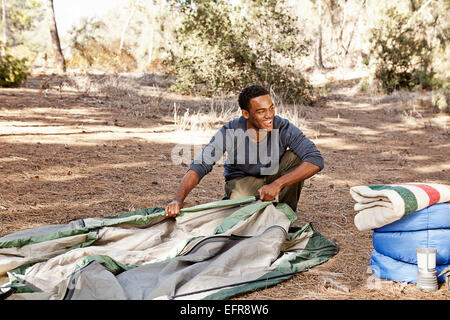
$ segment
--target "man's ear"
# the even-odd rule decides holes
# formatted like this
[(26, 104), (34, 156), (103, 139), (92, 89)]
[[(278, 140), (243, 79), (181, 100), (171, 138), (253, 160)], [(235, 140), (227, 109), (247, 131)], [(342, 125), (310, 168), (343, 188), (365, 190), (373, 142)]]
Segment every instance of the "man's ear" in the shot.
[(249, 119), (250, 114), (249, 113), (247, 110), (243, 109), (242, 110), (242, 116), (243, 114), (244, 118)]

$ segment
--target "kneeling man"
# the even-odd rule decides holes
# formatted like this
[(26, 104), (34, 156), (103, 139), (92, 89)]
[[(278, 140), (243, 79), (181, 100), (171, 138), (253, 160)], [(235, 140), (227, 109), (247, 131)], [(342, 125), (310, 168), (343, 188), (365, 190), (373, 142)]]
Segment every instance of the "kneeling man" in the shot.
[(259, 85), (253, 85), (243, 89), (238, 98), (239, 105), (242, 111), (242, 116), (227, 123), (218, 131), (198, 156), (194, 159), (179, 186), (174, 199), (165, 208), (166, 215), (173, 217), (178, 216), (186, 197), (202, 178), (212, 170), (214, 164), (222, 158), (224, 153), (228, 153), (224, 165), (225, 189), (225, 199), (232, 199), (250, 196), (258, 196), (263, 201), (272, 201), (278, 197), (277, 202), (287, 203), (295, 213), (304, 181), (323, 169), (324, 163), (323, 159), (315, 144), (304, 135), (301, 130), (287, 120), (275, 115), (275, 107), (267, 90)]

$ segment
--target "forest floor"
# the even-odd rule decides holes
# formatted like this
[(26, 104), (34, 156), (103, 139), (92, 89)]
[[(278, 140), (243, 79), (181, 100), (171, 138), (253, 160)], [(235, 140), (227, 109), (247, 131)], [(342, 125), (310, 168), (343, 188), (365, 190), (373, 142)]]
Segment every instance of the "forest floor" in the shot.
[[(207, 98), (176, 95), (169, 91), (167, 81), (155, 74), (129, 75), (70, 76), (38, 75), (29, 78), (22, 88), (0, 89), (0, 236), (21, 230), (49, 224), (63, 224), (76, 219), (117, 214), (129, 211), (166, 205), (171, 199), (188, 165), (172, 163), (171, 158), (174, 147), (181, 143), (203, 145), (221, 125), (226, 109), (236, 105), (235, 97)], [(450, 293), (444, 283), (436, 292), (420, 291), (415, 285), (377, 279), (367, 271), (372, 250), (372, 232), (359, 232), (354, 225), (354, 202), (349, 193), (350, 186), (409, 182), (450, 183), (450, 116), (432, 109), (430, 92), (397, 92), (391, 95), (358, 92), (357, 87), (358, 79), (341, 81), (337, 80), (327, 83), (327, 96), (316, 106), (298, 106), (302, 131), (317, 144), (325, 160), (325, 169), (306, 182), (297, 211), (299, 227), (310, 221), (315, 229), (339, 245), (339, 253), (327, 262), (275, 286), (240, 296), (235, 299), (259, 299), (294, 300), (299, 299), (390, 300), (409, 299), (450, 300)], [(223, 166), (218, 164), (186, 198), (186, 207), (221, 199), (224, 191)], [(209, 127), (184, 132), (187, 109), (191, 115), (209, 112)], [(214, 105), (223, 112), (211, 114)]]

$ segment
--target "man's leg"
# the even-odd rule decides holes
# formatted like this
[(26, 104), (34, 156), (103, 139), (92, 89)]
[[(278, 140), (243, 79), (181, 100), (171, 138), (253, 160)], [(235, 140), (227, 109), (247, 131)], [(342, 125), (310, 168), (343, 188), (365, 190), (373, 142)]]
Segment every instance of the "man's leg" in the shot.
[[(269, 184), (285, 174), (289, 172), (301, 164), (301, 161), (296, 154), (288, 150), (285, 153), (280, 160), (278, 172), (273, 175), (264, 178), (260, 178), (249, 176), (242, 178), (238, 178), (230, 180), (225, 183), (225, 195), (223, 199), (233, 199), (258, 195), (258, 189), (264, 185)], [(278, 202), (287, 203), (293, 210), (295, 213), (304, 181), (299, 182), (286, 187), (281, 190), (278, 196)]]
[(225, 197), (223, 198), (233, 199), (245, 197), (258, 195), (258, 189), (264, 185), (264, 178), (259, 178), (251, 176), (246, 177), (233, 179), (226, 182), (225, 185)]
[[(271, 183), (283, 175), (289, 172), (299, 166), (302, 162), (298, 156), (294, 153), (288, 149), (285, 153), (280, 160), (279, 169), (274, 175), (268, 176), (265, 179), (265, 184), (269, 184)], [(300, 181), (284, 188), (280, 192), (277, 200), (281, 203), (286, 203), (292, 208), (294, 212), (296, 211), (298, 202), (300, 197), (302, 186), (303, 188), (304, 181)]]

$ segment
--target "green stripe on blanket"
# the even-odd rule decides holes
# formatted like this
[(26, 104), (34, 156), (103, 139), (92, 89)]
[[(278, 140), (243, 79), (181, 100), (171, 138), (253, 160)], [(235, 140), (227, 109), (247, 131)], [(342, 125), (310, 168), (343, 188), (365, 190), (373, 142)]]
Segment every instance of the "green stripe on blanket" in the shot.
[(404, 201), (405, 205), (405, 209), (404, 216), (406, 216), (418, 210), (418, 205), (416, 197), (413, 192), (408, 189), (404, 187), (399, 186), (381, 185), (369, 185), (368, 187), (373, 190), (393, 190), (397, 192), (402, 198)]
[(365, 231), (381, 227), (407, 216), (426, 207), (437, 203), (450, 202), (450, 186), (442, 184), (417, 182), (404, 182), (396, 184), (364, 185), (351, 187), (350, 194), (356, 202), (354, 208), (357, 213), (354, 218), (356, 227), (361, 231)]

